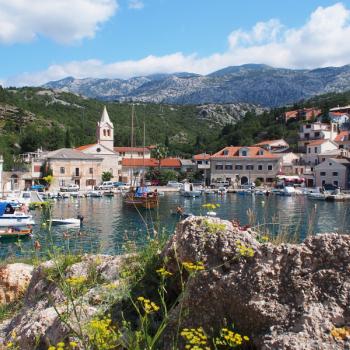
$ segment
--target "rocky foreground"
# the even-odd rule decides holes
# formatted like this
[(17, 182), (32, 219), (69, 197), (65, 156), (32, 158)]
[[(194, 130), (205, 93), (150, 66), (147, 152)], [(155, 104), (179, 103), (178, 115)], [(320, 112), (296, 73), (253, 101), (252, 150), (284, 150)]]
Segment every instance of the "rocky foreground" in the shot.
[[(206, 268), (189, 279), (183, 299), (181, 320), (183, 328), (201, 326), (209, 333), (222, 326), (224, 320), (232, 321), (241, 333), (249, 336), (252, 348), (265, 350), (280, 349), (300, 350), (317, 349), (345, 349), (350, 347), (350, 338), (346, 333), (344, 337), (336, 337), (331, 333), (336, 328), (348, 327), (350, 323), (350, 236), (330, 233), (309, 237), (300, 245), (263, 243), (251, 230), (245, 230), (228, 221), (198, 217), (193, 217), (181, 222), (161, 253), (165, 260), (165, 268), (175, 276), (179, 265), (184, 262), (202, 262)], [(71, 331), (59, 318), (53, 304), (64, 310), (66, 297), (59, 287), (45, 276), (53, 262), (47, 262), (34, 269), (30, 265), (12, 264), (0, 268), (0, 303), (6, 303), (21, 297), (23, 305), (16, 315), (3, 322), (0, 328), (0, 343), (9, 338), (11, 332), (15, 331), (20, 349), (47, 349), (48, 345), (65, 339)], [(95, 275), (106, 283), (120, 289), (120, 270), (126, 257), (99, 256), (84, 256), (81, 261), (70, 265), (64, 274), (66, 278), (85, 276), (90, 273), (92, 261)], [(79, 303), (83, 321), (92, 317), (104, 302), (104, 286), (92, 286)], [(162, 349), (169, 349), (178, 322), (180, 310), (179, 306), (171, 309), (169, 322), (162, 340)], [(180, 294), (180, 282), (174, 279), (169, 286), (169, 294)]]

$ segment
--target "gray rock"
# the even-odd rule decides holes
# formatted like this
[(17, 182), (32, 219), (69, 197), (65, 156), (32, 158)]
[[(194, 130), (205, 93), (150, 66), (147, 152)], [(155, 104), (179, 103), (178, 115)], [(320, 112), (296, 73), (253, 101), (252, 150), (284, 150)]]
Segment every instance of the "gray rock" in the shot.
[[(344, 349), (345, 342), (335, 340), (330, 333), (333, 328), (350, 324), (350, 236), (337, 234), (325, 234), (309, 237), (300, 245), (283, 244), (278, 247), (270, 243), (260, 244), (247, 232), (242, 232), (226, 220), (195, 217), (187, 219), (178, 225), (176, 232), (164, 250), (163, 255), (168, 258), (167, 269), (174, 272), (178, 270), (178, 263), (201, 261), (205, 263), (206, 270), (199, 272), (187, 282), (187, 290), (183, 298), (182, 327), (195, 327), (202, 326), (210, 334), (212, 327), (220, 328), (225, 320), (233, 322), (239, 331), (252, 339), (257, 348), (267, 350), (288, 349), (293, 350), (310, 349)], [(173, 336), (172, 332), (179, 318), (180, 307), (176, 307), (170, 316), (171, 320), (165, 338), (165, 344), (169, 344)], [(243, 244), (252, 247), (255, 253), (253, 257), (237, 257), (237, 239)], [(225, 225), (227, 229), (212, 233), (205, 229), (204, 220)], [(348, 339), (345, 344), (350, 345)]]

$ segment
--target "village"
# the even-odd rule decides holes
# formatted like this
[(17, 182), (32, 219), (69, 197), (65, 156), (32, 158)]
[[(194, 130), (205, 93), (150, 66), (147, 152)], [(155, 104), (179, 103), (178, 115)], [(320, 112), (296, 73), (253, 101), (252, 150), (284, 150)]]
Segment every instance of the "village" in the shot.
[[(21, 160), (27, 167), (27, 171), (1, 172), (1, 189), (3, 195), (15, 191), (34, 189), (49, 170), (53, 178), (49, 191), (58, 191), (72, 185), (82, 191), (91, 190), (102, 183), (102, 174), (106, 172), (110, 174), (110, 179), (116, 183), (131, 184), (135, 175), (138, 183), (147, 170), (154, 169), (173, 170), (177, 172), (202, 174), (199, 181), (203, 186), (239, 188), (243, 186), (256, 185), (270, 188), (275, 185), (277, 179), (309, 187), (326, 187), (334, 189), (350, 190), (350, 115), (350, 106), (333, 108), (329, 112), (329, 123), (320, 122), (321, 110), (312, 108), (286, 112), (284, 116), (286, 122), (295, 119), (304, 121), (299, 131), (298, 152), (291, 152), (288, 144), (284, 139), (263, 141), (251, 146), (242, 145), (238, 147), (228, 146), (213, 154), (196, 154), (190, 159), (184, 159), (171, 157), (157, 158), (152, 157), (152, 151), (156, 146), (135, 147), (114, 145), (114, 126), (105, 107), (96, 128), (96, 144), (80, 145), (76, 148), (64, 148), (52, 151), (39, 150), (19, 155)], [(158, 185), (157, 181), (148, 184)]]

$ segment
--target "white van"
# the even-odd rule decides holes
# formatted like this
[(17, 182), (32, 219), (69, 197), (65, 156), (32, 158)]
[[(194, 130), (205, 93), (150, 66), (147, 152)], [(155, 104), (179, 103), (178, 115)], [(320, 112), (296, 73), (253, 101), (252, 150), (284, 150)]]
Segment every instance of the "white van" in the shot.
[(105, 181), (103, 182), (98, 186), (97, 187), (98, 190), (106, 190), (113, 189), (114, 187), (114, 182), (112, 181)]

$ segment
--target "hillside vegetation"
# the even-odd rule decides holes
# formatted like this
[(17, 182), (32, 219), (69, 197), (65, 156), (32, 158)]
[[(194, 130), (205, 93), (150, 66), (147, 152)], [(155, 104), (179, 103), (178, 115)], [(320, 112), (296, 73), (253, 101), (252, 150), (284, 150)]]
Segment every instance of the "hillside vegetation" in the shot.
[[(292, 146), (296, 145), (299, 122), (291, 122), (286, 125), (280, 117), (286, 110), (311, 106), (320, 107), (325, 111), (334, 106), (350, 104), (350, 91), (343, 93), (334, 93), (318, 96), (288, 107), (269, 110), (263, 110), (251, 105), (215, 105), (193, 106), (166, 105), (139, 103), (135, 104), (135, 132), (137, 145), (143, 145), (143, 124), (145, 124), (146, 144), (163, 144), (168, 147), (171, 155), (188, 157), (197, 152), (214, 152), (227, 145), (250, 145), (264, 139), (285, 138)], [(95, 142), (96, 124), (100, 117), (104, 103), (106, 103), (111, 120), (114, 124), (115, 145), (130, 145), (131, 123), (131, 103), (103, 102), (64, 92), (56, 92), (40, 88), (0, 89), (0, 153), (4, 155), (6, 170), (20, 168), (20, 164), (15, 163), (17, 154), (36, 150), (39, 146), (50, 151), (62, 147), (71, 147)]]

